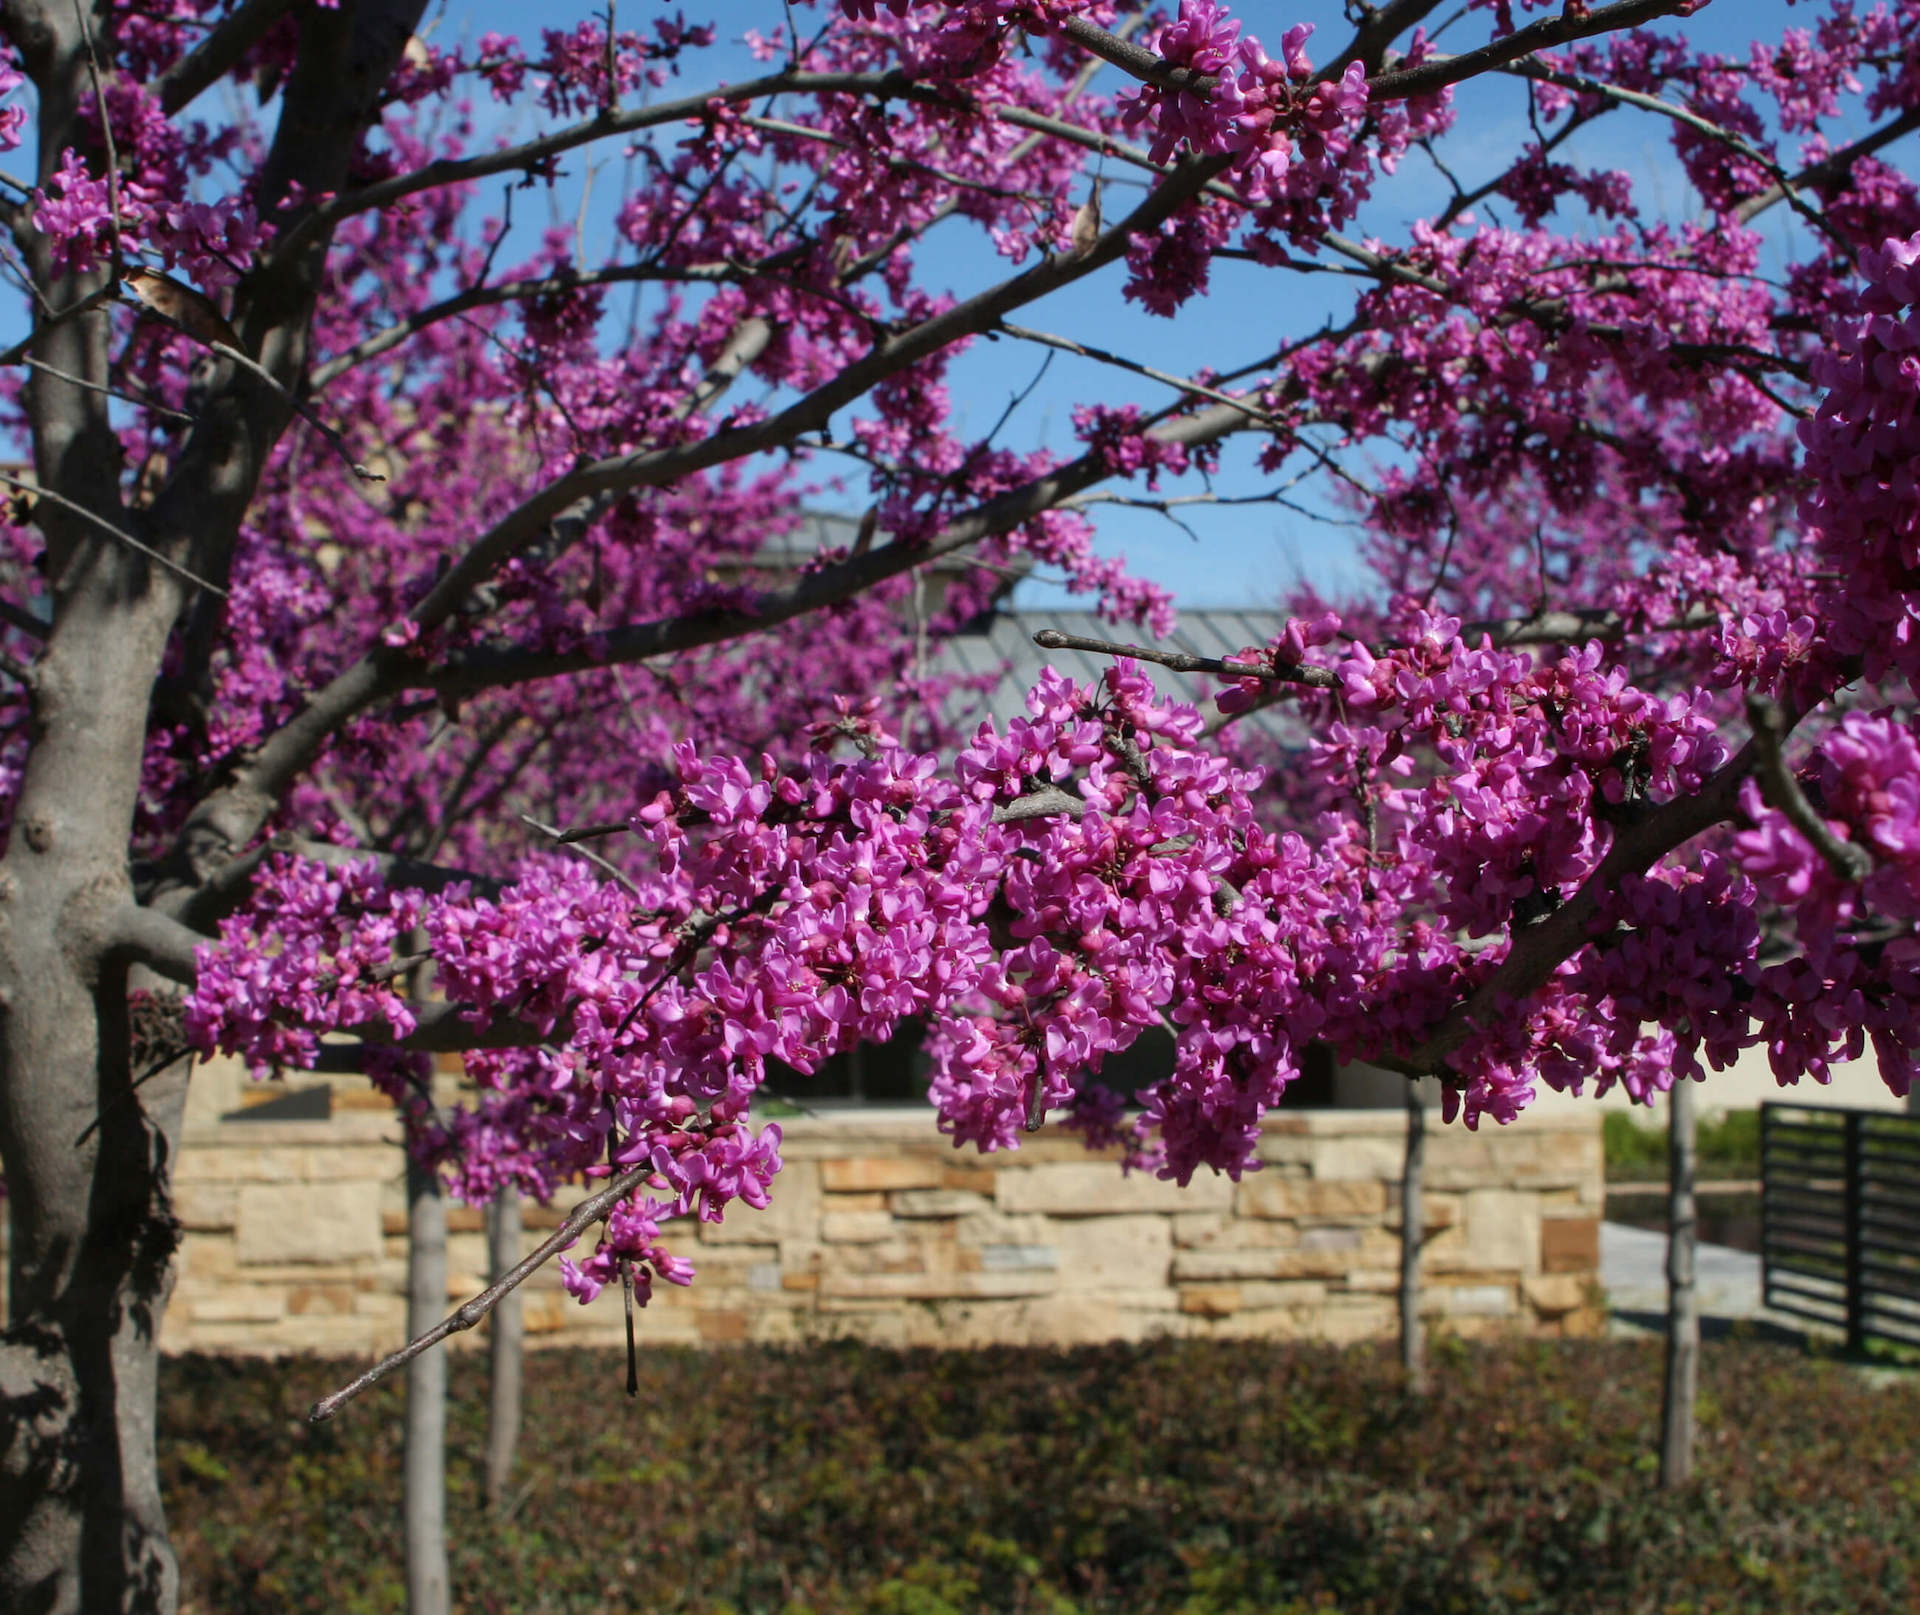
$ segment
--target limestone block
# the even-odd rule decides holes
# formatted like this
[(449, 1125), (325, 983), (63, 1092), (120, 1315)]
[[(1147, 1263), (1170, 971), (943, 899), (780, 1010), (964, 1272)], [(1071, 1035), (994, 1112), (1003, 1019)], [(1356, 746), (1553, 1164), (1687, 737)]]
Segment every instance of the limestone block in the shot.
[(1189, 1287), (1180, 1290), (1178, 1306), (1181, 1312), (1208, 1318), (1220, 1318), (1229, 1316), (1239, 1311), (1242, 1304), (1241, 1290), (1236, 1286), (1218, 1285)]
[(829, 1301), (822, 1313), (809, 1318), (805, 1338), (818, 1340), (851, 1339), (874, 1345), (899, 1348), (908, 1345), (908, 1320), (904, 1309), (894, 1304), (875, 1306), (847, 1301)]
[(998, 1171), (997, 1167), (981, 1166), (950, 1166), (943, 1168), (942, 1179), (942, 1188), (979, 1194), (989, 1199), (993, 1197)]
[(1423, 1268), (1430, 1272), (1458, 1271), (1474, 1265), (1470, 1257), (1464, 1215), (1459, 1222), (1430, 1234), (1422, 1243), (1421, 1257)]
[(1103, 1163), (1078, 1161), (1029, 1167), (1010, 1167), (999, 1172), (996, 1193), (998, 1207), (1005, 1212), (1040, 1212), (1063, 1218), (1122, 1213), (1171, 1212), (1225, 1209), (1231, 1205), (1233, 1185), (1227, 1177), (1200, 1172), (1184, 1190), (1170, 1181), (1120, 1173), (1117, 1167)]
[(1174, 1254), (1172, 1270), (1175, 1281), (1252, 1280), (1342, 1276), (1362, 1259), (1364, 1241), (1362, 1229), (1310, 1229), (1298, 1245), (1266, 1249), (1183, 1250)]
[(173, 1185), (201, 1182), (219, 1182), (238, 1183), (246, 1177), (240, 1153), (207, 1144), (188, 1142), (173, 1163), (170, 1179)]
[(887, 1193), (879, 1191), (853, 1193), (831, 1193), (823, 1196), (821, 1207), (822, 1212), (875, 1212), (888, 1210), (890, 1197)]
[(1325, 1305), (1304, 1314), (1306, 1329), (1312, 1338), (1338, 1343), (1344, 1343), (1379, 1338), (1397, 1330), (1397, 1305), (1387, 1298), (1360, 1297), (1330, 1297)]
[(268, 1323), (277, 1321), (286, 1314), (286, 1298), (279, 1288), (262, 1286), (221, 1287), (188, 1297), (185, 1311), (192, 1323)]
[(825, 1274), (820, 1285), (821, 1297), (839, 1300), (929, 1300), (974, 1298), (979, 1299), (1046, 1294), (1055, 1288), (1055, 1277), (1052, 1273), (1035, 1271), (981, 1272), (965, 1273)]
[[(754, 1245), (738, 1245), (702, 1251), (693, 1257), (699, 1276), (695, 1285), (710, 1290), (722, 1286), (746, 1286), (748, 1275), (757, 1265), (778, 1261), (779, 1248), (773, 1245), (758, 1244)], [(671, 1290), (687, 1294), (683, 1287), (667, 1286)], [(657, 1286), (655, 1294), (662, 1293)]]
[[(1429, 1236), (1441, 1229), (1452, 1227), (1460, 1223), (1464, 1216), (1464, 1201), (1456, 1194), (1422, 1194), (1423, 1229)], [(1401, 1226), (1399, 1194), (1397, 1189), (1389, 1196), (1384, 1223), (1387, 1228), (1397, 1231)]]
[(1489, 1136), (1498, 1161), (1512, 1183), (1529, 1185), (1577, 1183), (1604, 1175), (1603, 1148), (1597, 1124), (1586, 1124), (1575, 1130), (1510, 1131)]
[(820, 1236), (827, 1244), (867, 1244), (887, 1241), (895, 1236), (897, 1229), (892, 1217), (887, 1211), (860, 1211), (856, 1212), (826, 1212), (820, 1218)]
[(447, 1262), (450, 1271), (459, 1270), (469, 1273), (486, 1273), (490, 1261), (485, 1234), (467, 1233), (455, 1233), (450, 1230), (450, 1236), (446, 1242)]
[(286, 1292), (286, 1312), (294, 1316), (358, 1314), (358, 1299), (362, 1293), (352, 1284), (297, 1285)]
[(1511, 1315), (1515, 1309), (1515, 1294), (1511, 1285), (1481, 1284), (1477, 1285), (1434, 1285), (1423, 1291), (1422, 1311), (1438, 1311), (1451, 1316), (1466, 1316), (1471, 1315), (1502, 1317)]
[(942, 1187), (947, 1165), (938, 1158), (924, 1155), (896, 1155), (828, 1159), (820, 1163), (821, 1184), (829, 1192), (885, 1191)]
[(1138, 1214), (1056, 1220), (1050, 1237), (1057, 1252), (1063, 1287), (1080, 1290), (1165, 1284), (1173, 1249), (1171, 1220), (1164, 1216)]
[(1016, 1271), (1054, 1271), (1061, 1266), (1058, 1249), (1052, 1244), (992, 1244), (978, 1247), (978, 1270), (993, 1272)]
[[(1490, 1132), (1482, 1131), (1469, 1132), (1463, 1126), (1444, 1126), (1429, 1128), (1426, 1141), (1425, 1184), (1430, 1190), (1447, 1191), (1486, 1187), (1501, 1180)], [(1392, 1176), (1397, 1179), (1400, 1171), (1397, 1167)]]
[(1389, 1135), (1313, 1138), (1309, 1158), (1311, 1177), (1320, 1180), (1378, 1180), (1382, 1183), (1398, 1181), (1403, 1168), (1405, 1149), (1403, 1124)]
[[(299, 1152), (301, 1178), (315, 1182), (341, 1179), (404, 1180), (405, 1158), (396, 1127), (396, 1142), (383, 1145), (353, 1144), (333, 1144), (311, 1147)], [(450, 1222), (464, 1214), (480, 1216), (483, 1208), (450, 1205), (448, 1209)]]
[(247, 1183), (239, 1191), (236, 1230), (239, 1264), (318, 1263), (377, 1260), (382, 1254), (377, 1185), (362, 1181), (337, 1181), (319, 1184), (288, 1182), (275, 1185)]
[(1597, 1217), (1581, 1218), (1549, 1218), (1541, 1223), (1541, 1268), (1548, 1273), (1594, 1272), (1598, 1270), (1600, 1258), (1599, 1243), (1600, 1223)]
[(1496, 1189), (1475, 1189), (1466, 1193), (1466, 1240), (1472, 1263), (1481, 1268), (1528, 1273), (1539, 1271), (1541, 1255), (1541, 1224), (1537, 1199), (1528, 1193)]
[(523, 1328), (528, 1335), (556, 1333), (564, 1327), (571, 1302), (564, 1294), (550, 1292), (527, 1295), (523, 1305)]
[(787, 1162), (771, 1183), (769, 1205), (762, 1210), (736, 1205), (721, 1224), (701, 1224), (701, 1243), (766, 1242), (817, 1238), (821, 1206), (820, 1168), (814, 1161)]
[(907, 1219), (955, 1218), (990, 1211), (993, 1204), (986, 1194), (942, 1187), (937, 1189), (900, 1190), (888, 1197), (888, 1207), (894, 1216)]
[(173, 1209), (183, 1229), (189, 1232), (224, 1231), (233, 1227), (237, 1216), (238, 1200), (238, 1185), (230, 1182), (192, 1181), (173, 1184)]
[(697, 1331), (702, 1343), (743, 1343), (748, 1337), (748, 1314), (745, 1310), (716, 1309), (701, 1311), (697, 1317)]
[(1329, 1292), (1327, 1283), (1316, 1280), (1248, 1282), (1238, 1286), (1244, 1306), (1249, 1309), (1269, 1310), (1277, 1308), (1289, 1308), (1302, 1312), (1322, 1307), (1326, 1304)]
[(1109, 1296), (1087, 1295), (1055, 1295), (1024, 1302), (1020, 1308), (1026, 1338), (1037, 1344), (1069, 1346), (1116, 1340), (1137, 1341), (1170, 1331), (1178, 1314), (1143, 1304), (1143, 1299), (1123, 1293)]
[(1377, 1218), (1386, 1211), (1388, 1190), (1384, 1180), (1360, 1178), (1292, 1178), (1263, 1173), (1245, 1178), (1237, 1187), (1236, 1210), (1243, 1217), (1282, 1219), (1311, 1218)]
[(1598, 1338), (1606, 1333), (1610, 1319), (1608, 1311), (1605, 1307), (1584, 1306), (1567, 1314), (1558, 1321), (1558, 1332), (1564, 1338)]
[(1047, 1244), (1056, 1226), (1050, 1218), (1036, 1214), (1009, 1215), (996, 1211), (987, 1211), (956, 1219), (954, 1233), (959, 1245), (982, 1247), (989, 1244)]
[(801, 1343), (802, 1335), (794, 1314), (790, 1311), (761, 1310), (748, 1314), (748, 1340), (755, 1344), (789, 1346)]
[(823, 1274), (832, 1272), (855, 1273), (922, 1272), (926, 1266), (923, 1248), (902, 1238), (894, 1237), (880, 1242), (855, 1244), (841, 1244), (824, 1247), (820, 1270)]
[(1566, 1273), (1551, 1273), (1528, 1277), (1523, 1283), (1524, 1296), (1532, 1309), (1543, 1318), (1556, 1319), (1574, 1311), (1585, 1303), (1591, 1281), (1581, 1275)]
[(1283, 1132), (1275, 1130), (1270, 1120), (1268, 1127), (1263, 1131), (1256, 1147), (1257, 1158), (1270, 1165), (1306, 1166), (1312, 1158), (1313, 1140), (1303, 1133)]

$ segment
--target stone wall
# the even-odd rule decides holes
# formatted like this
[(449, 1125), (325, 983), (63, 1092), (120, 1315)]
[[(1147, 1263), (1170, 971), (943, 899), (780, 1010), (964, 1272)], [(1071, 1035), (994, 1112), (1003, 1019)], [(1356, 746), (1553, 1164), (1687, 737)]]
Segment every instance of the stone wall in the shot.
[[(951, 1149), (924, 1111), (859, 1110), (789, 1120), (773, 1207), (717, 1226), (673, 1226), (669, 1243), (694, 1259), (701, 1273), (690, 1291), (661, 1286), (643, 1319), (643, 1339), (665, 1342), (797, 1341), (847, 1335), (890, 1343), (1083, 1342), (1164, 1334), (1358, 1339), (1394, 1330), (1398, 1248), (1395, 1202), (1405, 1125), (1403, 1111), (1281, 1113), (1270, 1120), (1260, 1149), (1267, 1168), (1237, 1184), (1205, 1174), (1187, 1188), (1122, 1174), (1066, 1136), (1039, 1135), (1014, 1153), (989, 1158)], [(372, 1353), (401, 1341), (405, 1268), (402, 1164), (390, 1117), (351, 1110), (323, 1122), (190, 1122), (176, 1180), (185, 1235), (180, 1281), (163, 1329), (167, 1350)], [(1597, 1111), (1468, 1130), (1432, 1125), (1428, 1142), (1426, 1307), (1449, 1328), (1470, 1336), (1509, 1329), (1559, 1335), (1593, 1330), (1603, 1178)], [(527, 1286), (527, 1326), (534, 1344), (606, 1344), (622, 1338), (621, 1302), (615, 1293), (584, 1309), (565, 1298), (550, 1267)], [(455, 1206), (450, 1213), (450, 1301), (482, 1287), (485, 1255), (480, 1212)], [(527, 1207), (529, 1249), (565, 1213)]]

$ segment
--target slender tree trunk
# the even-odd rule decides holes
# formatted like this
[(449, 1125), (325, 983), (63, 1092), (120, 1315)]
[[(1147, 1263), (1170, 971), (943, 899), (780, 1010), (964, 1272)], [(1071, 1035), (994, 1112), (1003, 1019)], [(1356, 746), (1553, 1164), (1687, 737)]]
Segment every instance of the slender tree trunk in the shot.
[[(489, 1510), (500, 1513), (509, 1498), (515, 1454), (521, 1427), (524, 1317), (521, 1291), (515, 1289), (495, 1309), (490, 1317), (489, 1410), (485, 1489)], [(489, 1217), (490, 1282), (500, 1279), (522, 1256), (522, 1216), (519, 1195), (510, 1185), (497, 1191)]]
[[(404, 1535), (409, 1615), (449, 1615), (450, 1598), (445, 1526), (445, 1446), (447, 1359), (444, 1347), (414, 1357), (408, 1366), (405, 1429)], [(433, 1326), (444, 1314), (447, 1300), (446, 1203), (436, 1174), (408, 1161), (409, 1296), (407, 1329), (410, 1338)]]
[(1429, 1382), (1421, 1312), (1420, 1258), (1424, 1235), (1424, 1166), (1426, 1111), (1418, 1083), (1409, 1082), (1406, 1094), (1407, 1130), (1400, 1200), (1402, 1227), (1399, 1303), (1400, 1350), (1407, 1391), (1416, 1397), (1428, 1394)]
[(1700, 1351), (1700, 1323), (1695, 1278), (1697, 1231), (1695, 1192), (1696, 1099), (1694, 1082), (1683, 1078), (1675, 1080), (1670, 1094), (1668, 1300), (1668, 1323), (1659, 1484), (1668, 1490), (1684, 1486), (1692, 1475), (1696, 1397)]

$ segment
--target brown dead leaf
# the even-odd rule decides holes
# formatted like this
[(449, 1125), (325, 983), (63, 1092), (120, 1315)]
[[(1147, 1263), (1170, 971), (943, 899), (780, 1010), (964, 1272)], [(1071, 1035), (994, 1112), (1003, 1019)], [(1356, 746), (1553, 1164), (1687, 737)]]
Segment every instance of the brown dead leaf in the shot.
[(223, 344), (244, 353), (245, 349), (240, 338), (214, 303), (205, 294), (165, 274), (143, 267), (131, 269), (124, 277), (125, 284), (140, 302), (206, 344)]
[(1102, 226), (1102, 211), (1100, 189), (1097, 183), (1085, 203), (1076, 211), (1071, 226), (1071, 251), (1076, 256), (1083, 256), (1092, 250), (1100, 238)]

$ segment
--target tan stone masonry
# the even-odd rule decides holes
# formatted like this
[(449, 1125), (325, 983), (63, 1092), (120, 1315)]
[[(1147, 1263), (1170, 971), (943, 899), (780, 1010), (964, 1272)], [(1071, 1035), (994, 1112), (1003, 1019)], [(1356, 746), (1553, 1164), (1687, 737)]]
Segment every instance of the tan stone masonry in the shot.
[[(1186, 1188), (1122, 1173), (1066, 1136), (1043, 1133), (1005, 1156), (954, 1151), (923, 1111), (858, 1109), (783, 1121), (785, 1162), (768, 1212), (740, 1209), (724, 1226), (673, 1224), (668, 1242), (700, 1268), (691, 1290), (662, 1286), (642, 1319), (642, 1339), (661, 1342), (796, 1341), (849, 1335), (887, 1343), (1085, 1342), (1166, 1334), (1350, 1340), (1393, 1331), (1398, 1260), (1397, 1183), (1405, 1125), (1401, 1111), (1289, 1112), (1270, 1118), (1260, 1149), (1266, 1167), (1238, 1183), (1204, 1174)], [(161, 1336), (168, 1351), (373, 1353), (400, 1343), (405, 1272), (402, 1161), (389, 1117), (350, 1110), (323, 1122), (191, 1122), (175, 1180), (184, 1236), (180, 1279)], [(1592, 1331), (1603, 1181), (1598, 1111), (1480, 1128), (1430, 1127), (1425, 1265), (1426, 1309), (1457, 1333)], [(581, 1308), (563, 1296), (551, 1267), (527, 1286), (528, 1335), (534, 1344), (610, 1344), (623, 1337), (618, 1296)], [(451, 1209), (449, 1300), (456, 1303), (483, 1285), (485, 1243), (479, 1210)], [(564, 1213), (527, 1207), (529, 1249)]]

